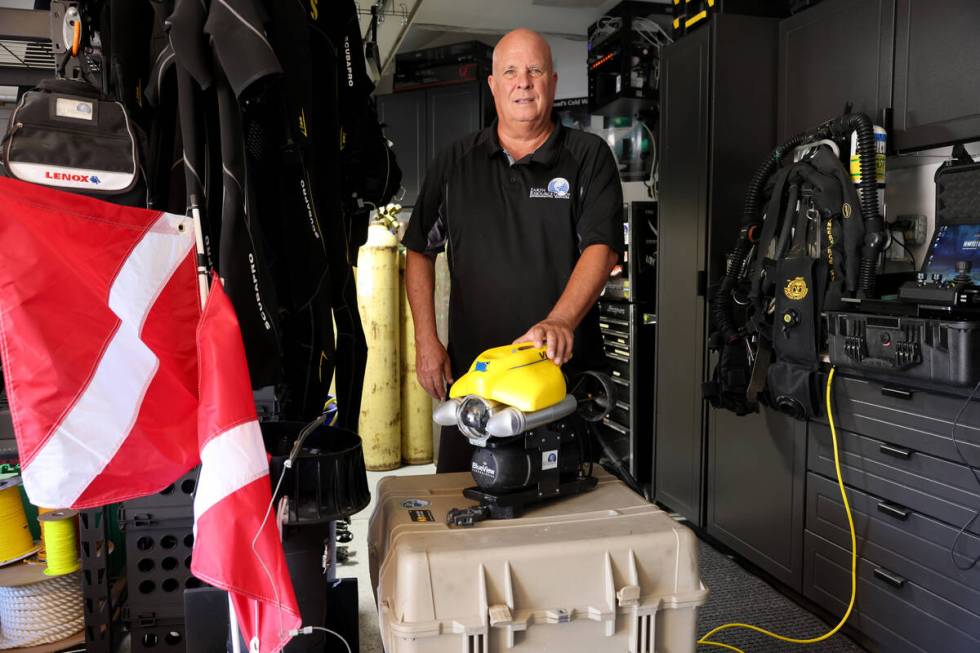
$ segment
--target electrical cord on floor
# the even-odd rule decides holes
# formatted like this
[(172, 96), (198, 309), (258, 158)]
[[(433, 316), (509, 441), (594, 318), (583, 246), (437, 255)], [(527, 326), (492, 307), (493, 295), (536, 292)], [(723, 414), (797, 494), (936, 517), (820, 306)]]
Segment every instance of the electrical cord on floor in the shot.
[(338, 633), (328, 628), (313, 626), (307, 626), (288, 632), (292, 636), (296, 636), (302, 634), (312, 634), (313, 631), (321, 631), (332, 635), (341, 641), (344, 645), (346, 647), (347, 653), (352, 653), (352, 649), (346, 639)]
[(842, 477), (838, 441), (832, 407), (832, 385), (836, 368), (831, 368), (826, 387), (826, 406), (832, 439), (836, 474), (850, 530), (851, 548), (851, 594), (847, 610), (836, 626), (824, 634), (814, 638), (800, 639), (783, 636), (754, 625), (741, 623), (730, 623), (719, 626), (711, 630), (698, 640), (698, 645), (712, 646), (740, 653), (746, 653), (735, 646), (710, 640), (713, 636), (723, 631), (733, 629), (746, 629), (787, 643), (809, 645), (824, 641), (836, 634), (848, 620), (853, 610), (856, 599), (857, 587), (857, 559), (856, 532), (852, 514)]
[[(951, 436), (955, 449), (965, 465), (970, 469), (979, 485), (980, 483), (980, 471), (967, 460), (960, 447), (956, 432), (965, 411), (970, 405), (980, 388), (980, 381), (978, 381), (957, 414), (952, 424), (951, 431)], [(961, 538), (965, 533), (980, 517), (980, 511), (977, 511), (964, 525), (959, 531), (950, 547), (950, 556), (955, 567), (962, 571), (971, 571), (980, 561), (980, 557), (973, 558), (967, 566), (961, 566), (957, 560), (955, 550)]]

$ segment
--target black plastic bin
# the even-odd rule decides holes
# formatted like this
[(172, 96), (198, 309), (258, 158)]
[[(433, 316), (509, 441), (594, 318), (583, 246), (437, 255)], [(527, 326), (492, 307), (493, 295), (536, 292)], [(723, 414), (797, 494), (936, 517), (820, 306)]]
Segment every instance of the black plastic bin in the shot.
[(285, 475), (277, 497), (287, 496), (289, 506), (287, 526), (320, 524), (345, 518), (367, 507), (370, 498), (360, 436), (349, 430), (320, 424), (307, 436), (291, 469), (283, 469), (299, 433), (308, 425), (300, 422), (262, 422), (261, 428), (266, 448), (272, 456), (270, 463), (271, 482), (274, 488), (285, 470)]

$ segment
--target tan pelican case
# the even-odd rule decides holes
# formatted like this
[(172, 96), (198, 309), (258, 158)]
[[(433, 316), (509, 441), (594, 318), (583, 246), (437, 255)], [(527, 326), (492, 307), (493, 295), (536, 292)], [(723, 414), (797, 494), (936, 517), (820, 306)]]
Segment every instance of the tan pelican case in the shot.
[(612, 477), (597, 471), (599, 482), (594, 491), (542, 505), (519, 519), (481, 522), (471, 528), (449, 528), (445, 522), (449, 509), (474, 504), (462, 496), (462, 490), (474, 484), (469, 473), (383, 478), (377, 486), (377, 503), (369, 525), (370, 570), (379, 612), (379, 624), (386, 653), (497, 653), (511, 650), (530, 653), (694, 653), (697, 608), (705, 602), (708, 592), (699, 579), (696, 536)]

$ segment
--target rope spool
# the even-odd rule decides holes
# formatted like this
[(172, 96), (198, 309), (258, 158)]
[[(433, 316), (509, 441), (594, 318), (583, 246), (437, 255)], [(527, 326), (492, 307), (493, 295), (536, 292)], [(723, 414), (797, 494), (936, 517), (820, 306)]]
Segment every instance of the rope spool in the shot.
[(23, 559), (37, 552), (38, 548), (30, 532), (19, 490), (20, 477), (13, 477), (0, 481), (0, 535), (0, 566)]
[(46, 549), (44, 543), (44, 521), (40, 520), (40, 517), (44, 514), (51, 512), (56, 509), (51, 508), (37, 507), (38, 513), (38, 520), (41, 533), (41, 547), (37, 554), (36, 559), (39, 562), (44, 563), (47, 559)]
[(72, 510), (54, 510), (39, 516), (39, 522), (43, 524), (44, 542), (47, 560), (47, 566), (43, 573), (48, 576), (60, 576), (76, 571), (80, 568), (79, 553), (76, 531), (75, 520), (76, 512)]
[(75, 573), (54, 578), (47, 578), (24, 585), (7, 587), (0, 587), (0, 650), (34, 646), (61, 641), (79, 632), (84, 626), (83, 599), (79, 574)]

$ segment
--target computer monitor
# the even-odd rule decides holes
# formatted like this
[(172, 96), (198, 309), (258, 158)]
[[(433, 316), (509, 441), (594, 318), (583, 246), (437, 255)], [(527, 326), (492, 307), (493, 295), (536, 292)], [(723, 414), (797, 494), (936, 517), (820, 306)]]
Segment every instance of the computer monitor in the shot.
[(959, 261), (968, 261), (972, 263), (971, 273), (975, 284), (980, 284), (980, 224), (952, 224), (937, 226), (921, 270), (929, 277), (935, 274), (941, 274), (944, 281), (952, 280), (956, 275), (955, 265)]

